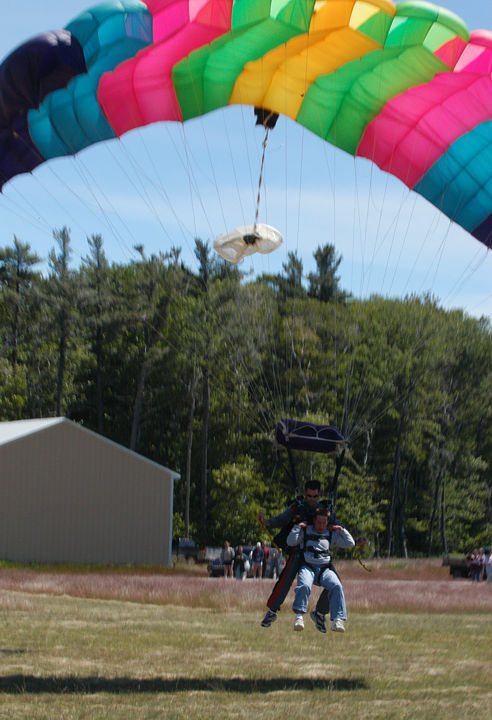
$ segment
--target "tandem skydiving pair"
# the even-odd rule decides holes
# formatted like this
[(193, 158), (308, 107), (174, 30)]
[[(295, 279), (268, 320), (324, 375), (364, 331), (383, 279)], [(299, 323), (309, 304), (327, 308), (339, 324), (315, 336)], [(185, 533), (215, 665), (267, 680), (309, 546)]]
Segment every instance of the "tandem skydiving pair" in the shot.
[(279, 515), (266, 519), (261, 512), (259, 518), (266, 528), (283, 528), (275, 538), (275, 543), (285, 549), (288, 554), (288, 559), (267, 602), (268, 609), (261, 623), (262, 627), (269, 627), (277, 618), (277, 613), (286, 597), (296, 576), (298, 577), (293, 608), (295, 615), (294, 630), (301, 632), (304, 628), (304, 616), (307, 612), (310, 593), (313, 583), (323, 588), (315, 609), (309, 614), (319, 632), (326, 632), (325, 617), (328, 613), (331, 621), (331, 630), (344, 633), (347, 616), (343, 587), (331, 560), (330, 546), (337, 546), (346, 548), (353, 547), (355, 543), (350, 533), (338, 523), (331, 504), (321, 500), (321, 490), (319, 481), (306, 481), (304, 489), (304, 498), (298, 498)]

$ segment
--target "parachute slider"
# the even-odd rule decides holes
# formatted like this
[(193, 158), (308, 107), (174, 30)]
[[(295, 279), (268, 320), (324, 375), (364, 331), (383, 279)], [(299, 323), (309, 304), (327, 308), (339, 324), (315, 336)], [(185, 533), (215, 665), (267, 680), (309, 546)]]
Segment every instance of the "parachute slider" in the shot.
[(254, 111), (256, 118), (256, 125), (261, 125), (267, 129), (273, 129), (275, 126), (279, 116), (277, 113), (268, 109), (259, 107), (255, 107)]
[(267, 254), (277, 249), (282, 244), (283, 240), (281, 233), (275, 228), (269, 225), (260, 223), (255, 225), (242, 226), (218, 238), (214, 242), (214, 248), (219, 255), (227, 261), (234, 263), (239, 262), (243, 257), (251, 255), (257, 252), (263, 254)]
[(279, 448), (331, 454), (336, 454), (347, 446), (347, 442), (338, 429), (333, 426), (327, 425), (319, 425), (308, 422), (289, 419), (282, 419), (277, 423), (276, 430), (276, 443)]

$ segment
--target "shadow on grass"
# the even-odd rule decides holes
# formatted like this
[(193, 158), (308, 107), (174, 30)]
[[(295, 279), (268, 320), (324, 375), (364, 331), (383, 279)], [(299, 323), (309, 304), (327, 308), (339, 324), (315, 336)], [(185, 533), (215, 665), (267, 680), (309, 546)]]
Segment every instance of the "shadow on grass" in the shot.
[(26, 650), (21, 648), (10, 649), (4, 648), (0, 648), (0, 655), (19, 655), (23, 654), (27, 651)]
[(44, 693), (55, 694), (130, 693), (169, 693), (195, 691), (223, 691), (250, 694), (251, 693), (266, 693), (282, 691), (311, 690), (343, 691), (364, 689), (368, 687), (366, 681), (360, 678), (352, 679), (344, 678), (324, 679), (276, 677), (260, 679), (209, 677), (202, 678), (180, 677), (173, 679), (152, 678), (154, 679), (89, 677), (63, 676), (54, 676), (40, 677), (18, 674), (0, 678), (0, 693), (11, 694), (40, 694)]

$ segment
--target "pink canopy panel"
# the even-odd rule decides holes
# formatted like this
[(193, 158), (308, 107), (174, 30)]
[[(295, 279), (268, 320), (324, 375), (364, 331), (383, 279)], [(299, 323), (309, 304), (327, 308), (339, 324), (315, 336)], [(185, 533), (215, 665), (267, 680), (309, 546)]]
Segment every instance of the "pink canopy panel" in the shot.
[(480, 31), (471, 34), (470, 43), (461, 45), (461, 52), (456, 59), (453, 73), (439, 73), (427, 84), (413, 87), (389, 101), (379, 115), (368, 125), (357, 150), (357, 155), (372, 159), (380, 168), (397, 176), (411, 189), (457, 139), (492, 117), (492, 32)]
[(119, 65), (114, 71), (104, 74), (99, 84), (98, 99), (106, 117), (117, 134), (121, 135), (132, 128), (158, 121), (182, 121), (182, 115), (173, 85), (172, 72), (174, 65), (187, 56), (192, 50), (206, 45), (230, 29), (233, 0), (144, 0), (153, 16), (153, 34), (154, 44), (143, 50), (136, 56)]

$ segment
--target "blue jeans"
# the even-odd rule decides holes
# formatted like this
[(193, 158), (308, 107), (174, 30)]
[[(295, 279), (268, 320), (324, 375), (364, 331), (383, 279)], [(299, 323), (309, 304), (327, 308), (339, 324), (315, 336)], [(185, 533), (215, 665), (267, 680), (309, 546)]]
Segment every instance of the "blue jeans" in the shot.
[(330, 616), (331, 620), (341, 619), (346, 620), (346, 609), (343, 588), (339, 579), (335, 572), (327, 568), (313, 568), (304, 564), (298, 572), (298, 578), (293, 606), (295, 612), (303, 613), (307, 612), (309, 598), (313, 582), (320, 585), (328, 591), (329, 601)]

